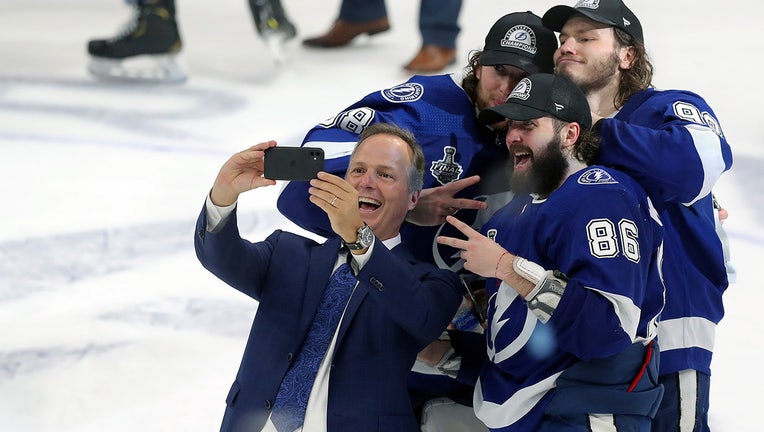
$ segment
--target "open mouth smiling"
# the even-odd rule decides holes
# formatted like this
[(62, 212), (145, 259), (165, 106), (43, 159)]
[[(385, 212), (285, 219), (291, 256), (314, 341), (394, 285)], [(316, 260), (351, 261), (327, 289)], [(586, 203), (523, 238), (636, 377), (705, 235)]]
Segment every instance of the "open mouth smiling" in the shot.
[(514, 167), (516, 168), (521, 167), (531, 162), (531, 154), (532, 153), (523, 151), (524, 152), (518, 152), (514, 153)]
[(358, 203), (361, 210), (369, 211), (373, 211), (377, 209), (381, 206), (381, 202), (367, 197), (359, 197)]

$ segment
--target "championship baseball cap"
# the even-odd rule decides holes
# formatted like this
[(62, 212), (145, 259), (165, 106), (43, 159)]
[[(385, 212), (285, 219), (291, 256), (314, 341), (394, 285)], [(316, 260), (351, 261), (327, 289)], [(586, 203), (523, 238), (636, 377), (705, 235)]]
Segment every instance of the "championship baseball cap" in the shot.
[(505, 103), (481, 111), (478, 116), (479, 120), (486, 124), (493, 124), (508, 119), (515, 121), (522, 121), (534, 119), (549, 115), (566, 122), (575, 122), (580, 124), (582, 128), (590, 129), (592, 124), (590, 108), (585, 95), (576, 85), (567, 78), (560, 75), (544, 73), (531, 75), (521, 80), (510, 94)]
[(556, 37), (553, 31), (543, 26), (540, 17), (529, 11), (510, 13), (500, 18), (490, 29), (485, 39), (485, 45), (480, 58), (480, 63), (487, 66), (507, 64), (521, 68), (529, 74), (553, 71), (553, 55), (558, 46)]
[(552, 30), (559, 32), (571, 16), (577, 13), (581, 14), (592, 20), (618, 28), (624, 31), (632, 37), (644, 43), (642, 26), (635, 14), (624, 4), (622, 0), (581, 0), (573, 7), (562, 5), (554, 6), (544, 14), (542, 19), (543, 25)]

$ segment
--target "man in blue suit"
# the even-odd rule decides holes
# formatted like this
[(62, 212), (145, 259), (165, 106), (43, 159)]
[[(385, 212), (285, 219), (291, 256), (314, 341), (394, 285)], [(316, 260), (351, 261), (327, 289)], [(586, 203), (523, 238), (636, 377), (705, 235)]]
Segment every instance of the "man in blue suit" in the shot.
[[(263, 177), (263, 159), (275, 141), (258, 144), (231, 157), (221, 168), (196, 225), (195, 248), (200, 262), (220, 279), (259, 302), (258, 307), (237, 377), (229, 393), (221, 431), (418, 431), (407, 388), (407, 377), (419, 350), (438, 337), (451, 320), (464, 295), (459, 278), (450, 271), (414, 261), (399, 245), (399, 229), (408, 211), (416, 205), (422, 185), (424, 157), (412, 134), (391, 124), (379, 123), (370, 127), (360, 136), (344, 179), (321, 171), (310, 183), (310, 202), (326, 212), (336, 236), (321, 244), (307, 238), (277, 230), (261, 242), (252, 243), (241, 238), (237, 228), (236, 205), (239, 193), (277, 183)], [(353, 268), (349, 299), (322, 303), (322, 293), (332, 290), (330, 281), (346, 261)], [(339, 324), (319, 325), (320, 316), (330, 315), (331, 305), (340, 303)], [(331, 339), (324, 348), (312, 349), (314, 336), (323, 330)], [(303, 372), (302, 365), (314, 350), (319, 354), (311, 373)], [(295, 422), (281, 427), (283, 416)], [(308, 388), (300, 395), (301, 384)]]

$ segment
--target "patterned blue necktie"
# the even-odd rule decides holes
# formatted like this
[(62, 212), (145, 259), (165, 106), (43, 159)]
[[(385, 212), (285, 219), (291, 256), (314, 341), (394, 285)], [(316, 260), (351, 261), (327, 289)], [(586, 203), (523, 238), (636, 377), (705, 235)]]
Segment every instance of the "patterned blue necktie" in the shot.
[(271, 419), (279, 432), (292, 432), (303, 424), (308, 400), (320, 363), (325, 355), (336, 330), (338, 323), (356, 282), (349, 265), (345, 262), (334, 272), (323, 294), (322, 299), (307, 336), (301, 348), (282, 382), (274, 404)]

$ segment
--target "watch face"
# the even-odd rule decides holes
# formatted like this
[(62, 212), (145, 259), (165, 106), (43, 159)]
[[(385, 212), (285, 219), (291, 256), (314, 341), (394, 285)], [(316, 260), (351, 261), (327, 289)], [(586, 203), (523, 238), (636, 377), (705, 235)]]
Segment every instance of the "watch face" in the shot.
[(357, 238), (356, 242), (350, 243), (344, 243), (348, 248), (352, 250), (359, 250), (364, 249), (370, 247), (373, 241), (374, 235), (371, 229), (367, 224), (358, 229), (357, 234)]
[(368, 225), (364, 225), (363, 227), (359, 229), (358, 234), (358, 238), (357, 242), (363, 245), (363, 247), (368, 247), (372, 244), (374, 235), (371, 229)]

